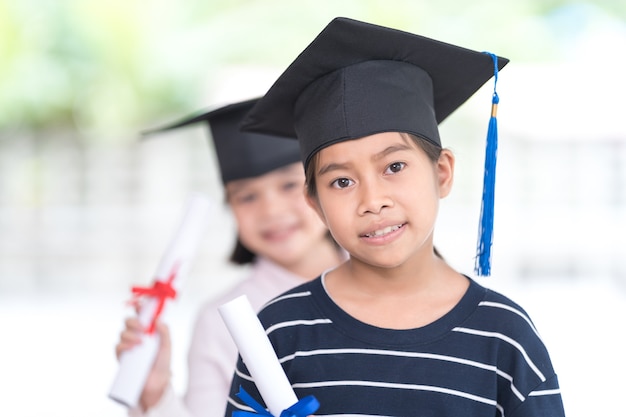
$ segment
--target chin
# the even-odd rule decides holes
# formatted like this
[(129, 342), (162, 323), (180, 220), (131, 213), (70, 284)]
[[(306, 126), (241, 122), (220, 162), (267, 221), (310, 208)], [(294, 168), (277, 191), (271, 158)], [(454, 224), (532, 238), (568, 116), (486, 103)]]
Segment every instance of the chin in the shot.
[(383, 257), (371, 256), (364, 255), (366, 256), (356, 256), (357, 259), (362, 263), (370, 266), (375, 268), (386, 269), (390, 269), (398, 267), (403, 265), (408, 260), (404, 259), (389, 259), (389, 257)]
[(284, 265), (290, 265), (299, 262), (303, 257), (301, 254), (292, 250), (276, 250), (271, 252), (268, 257), (269, 257), (277, 263)]

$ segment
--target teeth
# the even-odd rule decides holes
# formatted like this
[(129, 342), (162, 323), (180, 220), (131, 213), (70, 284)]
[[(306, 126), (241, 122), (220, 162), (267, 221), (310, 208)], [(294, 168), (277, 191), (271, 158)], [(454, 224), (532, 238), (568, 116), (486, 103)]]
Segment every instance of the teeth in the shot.
[(389, 226), (383, 229), (377, 230), (372, 232), (365, 235), (367, 237), (379, 237), (394, 231), (398, 230), (401, 226), (402, 225), (396, 225), (392, 226)]

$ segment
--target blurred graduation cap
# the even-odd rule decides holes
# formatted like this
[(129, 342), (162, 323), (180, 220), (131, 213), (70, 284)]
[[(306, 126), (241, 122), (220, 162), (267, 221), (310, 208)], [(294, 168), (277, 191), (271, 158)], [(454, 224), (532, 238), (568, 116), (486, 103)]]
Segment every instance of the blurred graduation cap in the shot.
[[(508, 59), (467, 49), (410, 33), (346, 18), (335, 18), (329, 24), (280, 76), (265, 95), (251, 110), (242, 124), (244, 130), (296, 138), (300, 141), (301, 157), (306, 167), (314, 154), (329, 145), (382, 132), (395, 131), (411, 133), (441, 147), (438, 125), (469, 98), (487, 81), (508, 63)], [(488, 143), (483, 209), (477, 271), (481, 275), (489, 275), (491, 241), (493, 218), (493, 193), (495, 166), (495, 148)], [(498, 100), (495, 88), (488, 140), (492, 145), (496, 138), (495, 107)]]
[(143, 136), (152, 135), (185, 127), (199, 123), (207, 123), (215, 149), (219, 165), (222, 182), (225, 184), (229, 181), (259, 176), (292, 163), (298, 162), (300, 158), (298, 142), (281, 137), (241, 131), (240, 124), (245, 115), (258, 100), (258, 98), (231, 104), (190, 116), (180, 121), (157, 128), (141, 132)]

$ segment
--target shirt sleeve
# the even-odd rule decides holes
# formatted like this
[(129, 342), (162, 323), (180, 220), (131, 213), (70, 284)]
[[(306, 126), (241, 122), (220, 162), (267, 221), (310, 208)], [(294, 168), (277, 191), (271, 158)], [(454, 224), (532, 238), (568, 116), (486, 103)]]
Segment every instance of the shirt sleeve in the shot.
[(236, 362), (237, 350), (219, 314), (216, 306), (208, 305), (203, 310), (197, 321), (190, 346), (188, 358), (188, 386), (184, 401), (194, 417), (215, 417), (223, 414), (228, 391)]
[(539, 416), (564, 417), (565, 413), (557, 376), (555, 375), (543, 382), (527, 395), (525, 399), (508, 417), (534, 417)]

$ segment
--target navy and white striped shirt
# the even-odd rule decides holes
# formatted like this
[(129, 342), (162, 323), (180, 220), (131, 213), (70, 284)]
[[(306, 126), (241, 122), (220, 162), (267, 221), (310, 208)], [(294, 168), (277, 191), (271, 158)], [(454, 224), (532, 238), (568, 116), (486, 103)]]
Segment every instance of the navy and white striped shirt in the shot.
[[(558, 383), (547, 351), (531, 320), (522, 308), (504, 296), (481, 286), (472, 279), (466, 294), (450, 312), (427, 326), (408, 330), (395, 330), (376, 327), (360, 322), (343, 311), (331, 300), (324, 289), (322, 279), (318, 278), (285, 293), (267, 304), (258, 315), (298, 398), (313, 394), (321, 404), (315, 416), (408, 416), (459, 416), (554, 417), (565, 416)], [(245, 366), (239, 359), (232, 385), (226, 416), (237, 410), (249, 410), (235, 395), (241, 386), (262, 404), (263, 403)]]

